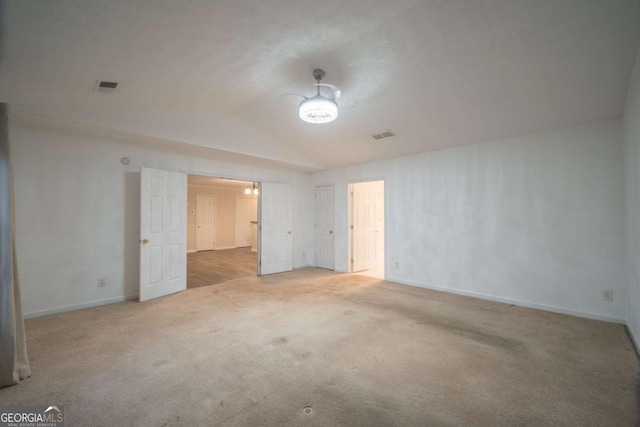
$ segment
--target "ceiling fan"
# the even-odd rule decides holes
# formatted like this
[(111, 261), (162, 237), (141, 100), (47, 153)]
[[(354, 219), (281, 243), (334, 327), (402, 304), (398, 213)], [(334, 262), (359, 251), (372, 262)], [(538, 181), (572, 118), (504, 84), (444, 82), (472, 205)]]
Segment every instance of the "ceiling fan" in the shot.
[[(320, 82), (326, 73), (321, 69), (315, 69), (312, 74), (317, 83), (312, 84), (317, 87), (317, 95), (309, 97), (299, 94), (289, 94), (294, 95), (301, 96), (305, 99), (299, 104), (299, 116), (303, 121), (316, 124), (329, 123), (336, 119), (338, 115), (338, 108), (336, 100), (341, 96), (341, 90), (334, 85)], [(320, 87), (326, 87), (332, 90), (332, 95), (328, 96), (321, 95)]]

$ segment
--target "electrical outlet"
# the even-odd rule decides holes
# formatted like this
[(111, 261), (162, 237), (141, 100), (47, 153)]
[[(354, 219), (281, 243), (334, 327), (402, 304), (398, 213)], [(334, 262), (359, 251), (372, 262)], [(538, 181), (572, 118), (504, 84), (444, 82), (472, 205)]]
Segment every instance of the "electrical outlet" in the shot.
[(306, 252), (302, 252), (302, 256), (304, 260), (306, 257)]
[(399, 269), (400, 268), (400, 264), (399, 262), (395, 262), (395, 269)]
[(97, 282), (97, 287), (106, 287), (106, 279), (104, 278), (99, 278)]
[(604, 292), (603, 290), (602, 297), (603, 301), (607, 301), (609, 302), (613, 301), (613, 291), (609, 290), (605, 290)]

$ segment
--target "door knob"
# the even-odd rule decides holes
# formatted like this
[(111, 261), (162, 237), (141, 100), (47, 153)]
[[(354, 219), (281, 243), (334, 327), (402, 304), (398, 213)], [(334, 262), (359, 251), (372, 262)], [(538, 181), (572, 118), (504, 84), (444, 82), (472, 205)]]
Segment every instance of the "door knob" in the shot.
[(331, 230), (330, 229), (329, 234), (333, 234), (333, 230)]
[(147, 239), (143, 239), (142, 242), (144, 244), (148, 244), (149, 242), (149, 240)]
[(292, 232), (290, 231), (288, 231), (288, 234), (292, 234)]

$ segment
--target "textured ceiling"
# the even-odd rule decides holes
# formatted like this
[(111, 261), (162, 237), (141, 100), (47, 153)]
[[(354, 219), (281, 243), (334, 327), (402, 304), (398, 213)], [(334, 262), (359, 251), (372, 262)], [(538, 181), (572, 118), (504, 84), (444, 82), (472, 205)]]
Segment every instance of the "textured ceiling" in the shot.
[[(638, 0), (369, 0), (326, 0), (322, 2), (237, 0), (223, 1), (187, 0), (55, 0), (3, 1), (3, 33), (0, 62), (0, 98), (20, 114), (141, 135), (269, 159), (310, 170), (408, 154), (620, 117), (638, 44), (639, 12)], [(326, 125), (310, 125), (297, 119), (298, 97), (280, 95), (293, 92), (313, 95), (312, 69), (320, 67), (326, 71), (325, 81), (343, 89), (338, 120)], [(96, 79), (119, 81), (117, 92), (110, 95), (92, 93)], [(374, 142), (368, 135), (392, 128), (399, 136)]]

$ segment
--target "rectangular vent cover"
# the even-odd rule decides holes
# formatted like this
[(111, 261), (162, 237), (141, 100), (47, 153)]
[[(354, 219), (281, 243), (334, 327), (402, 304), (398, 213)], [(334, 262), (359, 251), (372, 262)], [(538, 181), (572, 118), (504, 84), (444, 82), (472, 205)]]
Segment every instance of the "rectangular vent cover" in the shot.
[(378, 140), (391, 137), (396, 136), (396, 133), (394, 131), (390, 130), (387, 130), (379, 133), (373, 134), (371, 136), (374, 140)]
[(113, 93), (118, 85), (118, 83), (116, 82), (105, 81), (97, 80), (94, 88), (94, 92), (99, 93)]

